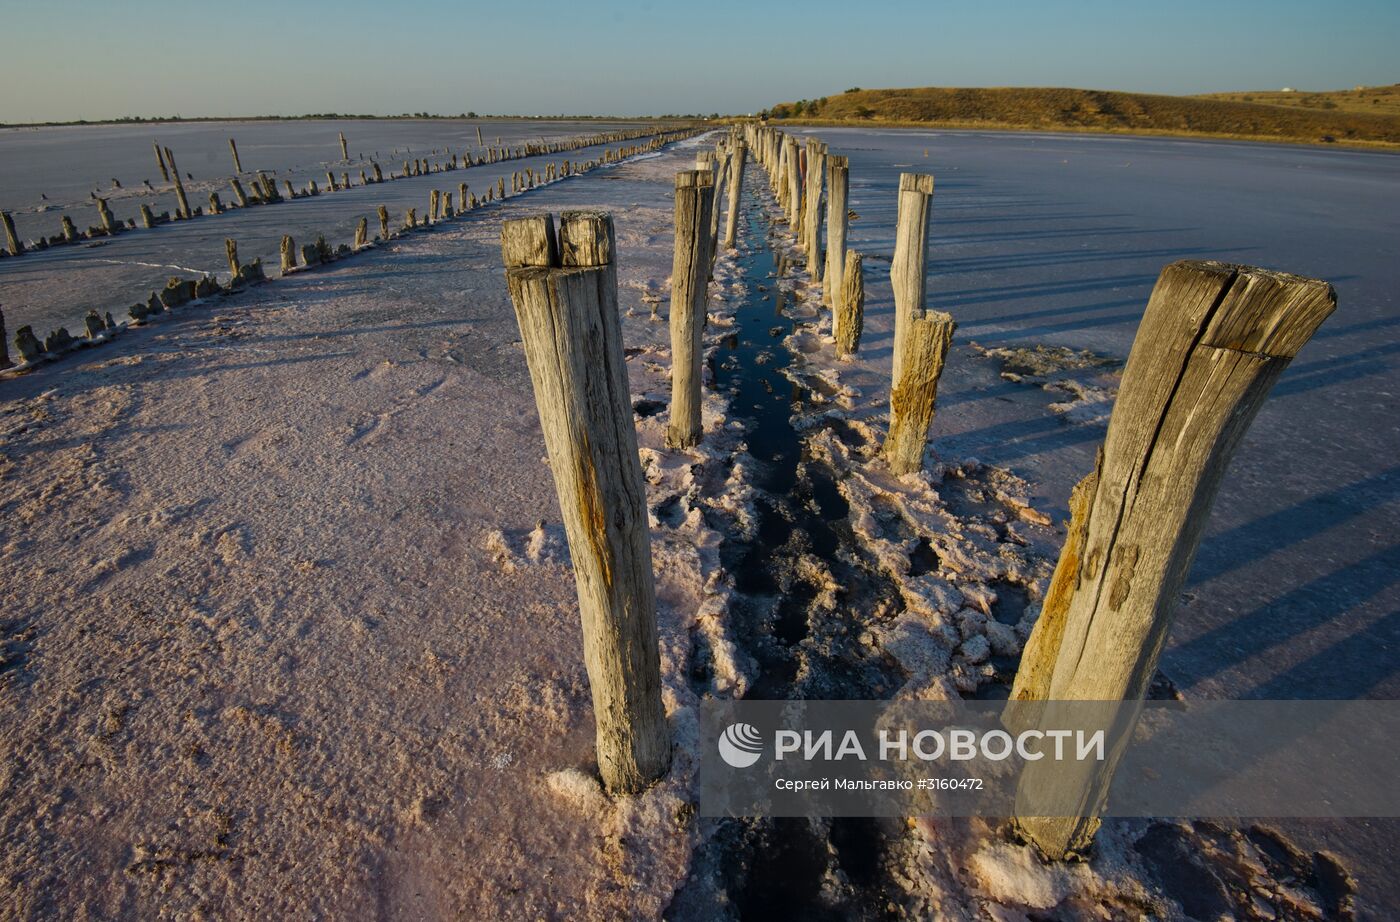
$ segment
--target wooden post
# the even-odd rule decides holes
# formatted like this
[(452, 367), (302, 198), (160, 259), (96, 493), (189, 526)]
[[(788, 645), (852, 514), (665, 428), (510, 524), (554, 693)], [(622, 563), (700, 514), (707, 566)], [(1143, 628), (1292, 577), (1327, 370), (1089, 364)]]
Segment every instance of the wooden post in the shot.
[(288, 179), (284, 179), (285, 196), (287, 200), (294, 200), (296, 196), (295, 190), (290, 180)]
[(147, 229), (153, 228), (156, 224), (154, 215), (147, 204), (140, 204), (140, 211), (142, 226)]
[(342, 154), (342, 161), (349, 161), (348, 152), (347, 141), (343, 133), (344, 132), (338, 132), (339, 142)]
[(232, 157), (235, 173), (240, 174), (243, 172), (234, 138), (229, 138), (229, 145)]
[(105, 199), (101, 198), (95, 200), (99, 215), (101, 225), (105, 233), (109, 235), (113, 235), (117, 233), (117, 226), (114, 217), (107, 204)]
[(231, 272), (232, 281), (237, 281), (239, 276), (240, 266), (236, 241), (231, 238), (226, 238), (225, 242), (227, 259)]
[(425, 224), (432, 223), (438, 220), (438, 215), (440, 207), (440, 193), (437, 189), (430, 190), (428, 209), (425, 215)]
[(728, 211), (726, 217), (726, 226), (724, 238), (725, 248), (732, 250), (736, 248), (738, 217), (747, 147), (743, 140), (738, 140), (735, 145), (730, 158), (730, 171), (728, 191)]
[(239, 179), (235, 177), (231, 179), (231, 186), (237, 202), (239, 206), (245, 208), (249, 206), (249, 200), (245, 191)]
[(170, 181), (170, 174), (165, 162), (162, 152), (162, 148), (157, 140), (153, 140), (153, 145), (158, 165), (164, 181)]
[(458, 189), (458, 212), (465, 212), (468, 208), (468, 185), (464, 182), (459, 184)]
[(19, 234), (15, 233), (15, 219), (11, 217), (9, 211), (0, 211), (0, 224), (5, 225), (5, 249), (9, 250), (11, 256), (18, 256), (24, 252), (24, 245), (19, 238)]
[(211, 191), (209, 194), (209, 214), (220, 214), (223, 210), (222, 204), (218, 193)]
[(843, 273), (833, 315), (833, 332), (836, 342), (837, 357), (846, 358), (857, 353), (863, 329), (863, 310), (865, 298), (863, 276), (862, 255), (853, 250), (847, 250), (841, 264)]
[(803, 200), (804, 212), (802, 220), (800, 241), (806, 254), (809, 277), (814, 281), (822, 279), (823, 260), (820, 245), (825, 154), (819, 141), (812, 137), (807, 144)]
[(0, 308), (0, 369), (6, 369), (14, 366), (9, 356), (8, 343), (3, 310)]
[(178, 168), (172, 153), (168, 147), (165, 150), (165, 156), (170, 168), (170, 173), (174, 181), (178, 205), (177, 214), (182, 218), (188, 219), (192, 216)]
[(926, 291), (927, 239), (931, 197), (934, 189), (934, 176), (926, 174), (901, 173), (898, 196), (896, 240), (890, 272), (895, 301), (895, 329), (892, 380), (899, 380), (903, 351), (902, 344), (909, 331), (912, 318), (923, 311)]
[(70, 242), (75, 242), (78, 238), (78, 234), (77, 230), (69, 216), (65, 214), (61, 218), (61, 232), (65, 241)]
[(326, 175), (328, 187), (328, 191), (336, 191), (338, 187), (336, 180), (332, 171), (327, 170)]
[(361, 217), (357, 225), (353, 245), (355, 249), (362, 248), (368, 244), (367, 231), (367, 218)]
[(297, 267), (297, 252), (294, 240), (290, 235), (284, 235), (281, 240), (280, 251), (280, 268), (284, 276)]
[[(1113, 724), (1104, 761), (1029, 763), (1018, 788), (1018, 825), (1052, 859), (1083, 852), (1098, 825), (1098, 813), (1165, 644), (1179, 593), (1189, 572), (1222, 477), (1237, 446), (1277, 378), (1335, 307), (1335, 293), (1326, 282), (1260, 269), (1212, 262), (1184, 261), (1168, 265), (1159, 277), (1137, 332), (1107, 432), (1092, 496), (1080, 499), (1088, 511), (1074, 546), (1067, 546), (1060, 563), (1075, 574), (1046, 696), (1051, 701), (1130, 702), (1126, 719)], [(1061, 804), (1078, 804), (1079, 817), (1047, 817), (1022, 813), (1049, 793)], [(1052, 647), (1050, 636), (1034, 653), (1032, 668), (1041, 668)], [(1044, 680), (1028, 675), (1021, 692), (1038, 694)]]
[(670, 763), (670, 742), (662, 701), (655, 599), (645, 495), (631, 407), (614, 276), (610, 265), (560, 267), (551, 221), (547, 216), (505, 221), (502, 228), (502, 252), (575, 571), (587, 669), (594, 708), (598, 765), (607, 790), (619, 794), (638, 793), (665, 773)]
[(911, 318), (902, 344), (903, 354), (896, 354), (895, 361), (900, 370), (892, 380), (891, 395), (890, 426), (881, 451), (893, 472), (902, 475), (919, 470), (936, 406), (937, 387), (956, 325), (948, 313), (921, 310), (918, 316)]
[(377, 213), (381, 229), (381, 238), (385, 240), (389, 240), (389, 218), (386, 206), (378, 206)]
[(670, 423), (666, 439), (668, 447), (679, 449), (692, 447), (700, 441), (702, 430), (701, 405), (701, 372), (702, 332), (705, 320), (709, 257), (708, 229), (714, 191), (711, 172), (703, 169), (678, 173), (675, 182), (675, 231), (670, 318), (672, 353), (672, 397)]
[(827, 202), (827, 232), (825, 270), (823, 278), (823, 301), (832, 308), (834, 316), (841, 314), (840, 301), (845, 276), (843, 262), (848, 226), (848, 204), (849, 160), (846, 156), (831, 155), (826, 158)]

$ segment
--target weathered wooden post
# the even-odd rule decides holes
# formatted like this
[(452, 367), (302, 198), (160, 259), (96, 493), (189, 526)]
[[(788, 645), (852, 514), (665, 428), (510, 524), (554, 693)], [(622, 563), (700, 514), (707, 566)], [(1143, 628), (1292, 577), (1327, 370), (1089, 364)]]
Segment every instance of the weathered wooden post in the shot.
[(787, 165), (788, 169), (787, 181), (788, 187), (788, 219), (791, 231), (799, 242), (802, 238), (804, 210), (802, 192), (802, 151), (794, 138), (788, 138), (789, 152)]
[(361, 217), (357, 225), (353, 245), (356, 250), (368, 245), (367, 230), (367, 218)]
[(709, 266), (709, 222), (714, 192), (712, 174), (706, 169), (678, 172), (675, 182), (675, 231), (670, 318), (672, 354), (672, 394), (670, 422), (666, 440), (668, 447), (679, 449), (692, 447), (700, 441), (702, 430), (701, 405), (701, 368), (702, 334), (705, 319)]
[(934, 187), (934, 176), (926, 174), (903, 173), (900, 179), (897, 206), (896, 242), (891, 267), (891, 279), (895, 300), (895, 336), (893, 358), (894, 365), (892, 377), (898, 379), (903, 353), (901, 344), (909, 328), (909, 319), (925, 308), (927, 241), (931, 197)]
[(827, 230), (825, 271), (823, 279), (823, 301), (833, 308), (833, 315), (840, 314), (840, 297), (845, 279), (843, 260), (846, 249), (849, 213), (848, 208), (849, 162), (845, 156), (831, 155), (826, 158), (827, 210)]
[(728, 211), (726, 217), (726, 226), (724, 238), (724, 246), (732, 251), (736, 246), (739, 208), (745, 165), (747, 146), (744, 141), (738, 140), (735, 145), (730, 157), (730, 174), (728, 182)]
[(430, 191), (428, 208), (425, 217), (425, 224), (434, 222), (438, 219), (440, 194), (438, 190), (434, 189)]
[[(1115, 722), (1104, 761), (1029, 763), (1018, 788), (1018, 826), (1050, 858), (1083, 852), (1099, 824), (1097, 816), (1168, 635), (1178, 595), (1189, 572), (1222, 477), (1238, 445), (1277, 378), (1335, 307), (1335, 293), (1326, 282), (1262, 269), (1203, 261), (1183, 261), (1166, 266), (1155, 286), (1133, 344), (1096, 471), (1080, 488), (1079, 521), (1073, 523), (1051, 588), (1070, 593), (1058, 632), (1052, 623), (1030, 647), (1027, 680), (1016, 679), (1021, 700), (1127, 702), (1128, 719)], [(1033, 815), (1035, 804), (1078, 804), (1078, 816), (1052, 817)], [(1044, 664), (1054, 660), (1047, 687)]]
[(335, 177), (332, 171), (328, 170), (327, 169), (326, 174), (328, 189), (330, 191), (337, 191), (338, 185)]
[(238, 177), (234, 177), (229, 181), (239, 207), (246, 208), (249, 206), (249, 199)]
[(386, 206), (380, 205), (377, 209), (377, 214), (381, 229), (381, 238), (385, 240), (389, 240), (389, 218)]
[(71, 243), (78, 240), (78, 232), (70, 217), (66, 214), (61, 217), (61, 233), (64, 240)]
[(165, 150), (165, 156), (170, 168), (170, 173), (174, 181), (178, 206), (177, 213), (181, 218), (187, 219), (193, 216), (189, 206), (179, 171), (172, 153), (168, 147)]
[(0, 309), (0, 369), (6, 369), (14, 366), (9, 356), (7, 336), (3, 309)]
[[(584, 641), (584, 652), (595, 716), (597, 761), (606, 789), (617, 794), (638, 793), (665, 773), (670, 763), (670, 741), (662, 703), (658, 640), (644, 485), (638, 455), (613, 273), (610, 265), (561, 266), (550, 216), (506, 220), (502, 228), (502, 252), (574, 566)], [(577, 248), (578, 255), (605, 249), (601, 246)], [(564, 237), (581, 237), (565, 229)]]
[(9, 212), (0, 210), (0, 224), (3, 224), (5, 234), (7, 250), (11, 256), (20, 256), (24, 251), (24, 247), (17, 234), (13, 220)]
[(863, 310), (865, 297), (861, 254), (853, 250), (847, 250), (842, 261), (842, 277), (833, 315), (833, 334), (836, 341), (837, 356), (844, 359), (857, 353), (863, 329)]
[(348, 152), (347, 141), (343, 133), (344, 132), (338, 132), (339, 142), (342, 154), (342, 161), (349, 161)]
[(280, 246), (280, 267), (282, 275), (286, 275), (297, 267), (297, 249), (293, 238), (289, 235), (283, 235)]
[(233, 138), (229, 138), (229, 143), (234, 169), (236, 174), (240, 174), (243, 172), (235, 141)]
[(922, 311), (910, 320), (902, 344), (903, 353), (895, 357), (901, 371), (892, 379), (889, 429), (882, 447), (882, 453), (893, 472), (902, 475), (919, 470), (936, 406), (937, 387), (956, 326), (950, 314), (934, 311)]
[(95, 200), (98, 211), (101, 225), (105, 233), (109, 235), (114, 235), (118, 232), (116, 222), (113, 215), (104, 198), (98, 198)]
[(479, 148), (484, 146), (481, 129), (479, 125), (476, 128), (476, 132), (478, 143)]
[(164, 181), (169, 181), (170, 177), (169, 172), (164, 160), (161, 147), (158, 140), (153, 140), (153, 146), (158, 166)]
[(155, 217), (148, 205), (144, 204), (140, 204), (140, 211), (142, 226), (147, 229), (153, 228), (156, 224)]
[(807, 143), (803, 201), (804, 210), (800, 241), (806, 254), (809, 277), (814, 281), (823, 279), (823, 261), (820, 245), (825, 158), (824, 147), (816, 138), (809, 138)]
[(239, 276), (240, 266), (236, 241), (231, 238), (226, 238), (225, 242), (226, 250), (226, 254), (231, 273), (232, 280), (236, 282)]
[(223, 209), (221, 201), (217, 192), (210, 191), (208, 199), (209, 203), (209, 213), (216, 215), (222, 213)]
[(294, 200), (296, 196), (295, 188), (294, 187), (289, 179), (284, 179), (285, 196), (287, 200)]

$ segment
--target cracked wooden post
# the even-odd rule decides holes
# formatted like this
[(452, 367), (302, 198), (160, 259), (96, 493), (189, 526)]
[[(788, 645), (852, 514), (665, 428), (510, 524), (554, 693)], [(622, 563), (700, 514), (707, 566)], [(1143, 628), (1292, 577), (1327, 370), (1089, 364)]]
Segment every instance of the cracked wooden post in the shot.
[(894, 357), (901, 371), (892, 378), (889, 429), (882, 447), (882, 453), (893, 472), (901, 476), (919, 470), (936, 407), (937, 387), (956, 326), (950, 314), (934, 311), (920, 311), (918, 316), (910, 319), (902, 345), (903, 353)]
[[(672, 755), (662, 700), (654, 584), (645, 496), (628, 385), (613, 267), (609, 264), (562, 267), (549, 215), (507, 220), (502, 225), (502, 252), (576, 577), (585, 658), (596, 723), (596, 749), (600, 773), (608, 791), (619, 794), (638, 793), (666, 773)], [(612, 249), (610, 218), (606, 223), (607, 244), (581, 245), (588, 227), (564, 228), (560, 236), (574, 240), (573, 259), (587, 258)]]
[(670, 421), (666, 438), (667, 447), (677, 449), (690, 448), (700, 441), (702, 430), (701, 403), (701, 358), (709, 266), (709, 219), (713, 203), (712, 175), (708, 169), (678, 172), (675, 182), (675, 232), (670, 313), (670, 330), (672, 350), (672, 395)]
[(0, 211), (0, 222), (3, 226), (5, 234), (7, 250), (11, 256), (23, 255), (24, 247), (18, 236), (10, 213), (6, 211)]
[(163, 156), (162, 149), (157, 139), (152, 141), (158, 165), (164, 181), (170, 181), (170, 174)]
[(361, 216), (356, 228), (353, 247), (358, 249), (368, 245), (368, 238), (367, 233), (368, 223), (367, 218)]
[(236, 174), (241, 174), (243, 171), (235, 141), (233, 138), (229, 138), (229, 146), (231, 153), (234, 169)]
[(342, 161), (349, 161), (348, 152), (347, 141), (342, 131), (338, 133), (339, 142), (342, 154)]
[(895, 302), (895, 327), (892, 380), (899, 379), (903, 354), (902, 343), (907, 335), (913, 318), (924, 310), (926, 287), (927, 240), (931, 198), (934, 187), (934, 176), (926, 174), (903, 173), (900, 178), (897, 208), (896, 242), (890, 272)]
[(845, 277), (844, 262), (849, 214), (848, 210), (849, 160), (846, 156), (829, 155), (826, 159), (827, 211), (827, 229), (826, 252), (823, 282), (823, 301), (832, 308), (834, 316), (841, 314), (840, 300)]
[(730, 173), (728, 181), (728, 207), (724, 240), (724, 246), (730, 250), (734, 250), (736, 245), (739, 209), (747, 149), (747, 145), (740, 139), (735, 145), (730, 158)]
[(833, 330), (838, 358), (845, 358), (855, 355), (858, 350), (863, 328), (863, 309), (865, 300), (862, 259), (861, 253), (849, 249), (844, 255), (840, 289), (833, 314)]
[(788, 136), (785, 140), (785, 147), (787, 155), (786, 166), (787, 171), (786, 178), (787, 195), (786, 204), (789, 229), (800, 240), (802, 229), (802, 197), (800, 155), (800, 150), (795, 139)]
[(377, 215), (381, 229), (381, 238), (385, 240), (389, 240), (389, 216), (386, 206), (380, 205), (377, 209)]
[[(1108, 428), (1092, 496), (1083, 498), (1088, 519), (1078, 525), (1079, 538), (1060, 561), (1075, 574), (1046, 696), (1047, 701), (1129, 702), (1110, 730), (1105, 761), (1030, 762), (1018, 787), (1018, 826), (1048, 857), (1059, 858), (1084, 852), (1099, 823), (1097, 815), (1154, 673), (1169, 631), (1177, 599), (1188, 574), (1219, 485), (1230, 460), (1274, 382), (1335, 307), (1335, 293), (1326, 282), (1267, 270), (1205, 261), (1181, 261), (1165, 267), (1154, 288), (1136, 336)], [(1035, 806), (1075, 804), (1077, 816), (1043, 816)], [(1023, 692), (1038, 690), (1044, 681), (1017, 678)], [(1042, 664), (1051, 651), (1037, 650), (1033, 662)]]
[(284, 235), (281, 240), (280, 249), (280, 264), (281, 274), (286, 275), (297, 267), (297, 251), (294, 239), (291, 235)]
[(232, 281), (238, 281), (240, 267), (236, 241), (231, 238), (226, 238), (225, 243), (227, 260), (231, 271)]

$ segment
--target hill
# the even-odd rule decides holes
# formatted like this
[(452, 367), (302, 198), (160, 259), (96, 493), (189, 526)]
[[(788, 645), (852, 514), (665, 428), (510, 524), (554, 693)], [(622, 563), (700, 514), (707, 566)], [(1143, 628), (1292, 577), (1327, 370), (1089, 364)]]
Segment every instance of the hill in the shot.
[(766, 113), (770, 118), (815, 122), (1059, 130), (1093, 130), (1241, 138), (1312, 143), (1330, 140), (1355, 144), (1400, 145), (1400, 115), (1345, 111), (1338, 102), (1335, 108), (1278, 105), (1208, 97), (1189, 97), (1061, 88), (929, 88), (850, 90), (840, 95), (775, 105)]
[(1354, 113), (1400, 116), (1400, 83), (1386, 86), (1363, 87), (1347, 90), (1317, 92), (1290, 90), (1255, 91), (1203, 94), (1195, 98), (1212, 99)]

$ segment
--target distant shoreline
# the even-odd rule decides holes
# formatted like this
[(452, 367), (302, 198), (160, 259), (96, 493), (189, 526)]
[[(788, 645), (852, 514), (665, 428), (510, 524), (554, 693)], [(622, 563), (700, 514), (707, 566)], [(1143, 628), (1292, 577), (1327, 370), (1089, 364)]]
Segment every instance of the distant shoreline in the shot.
[(330, 113), (293, 116), (220, 116), (125, 118), (37, 122), (0, 122), (0, 129), (20, 128), (69, 127), (117, 125), (148, 125), (225, 122), (320, 121), (458, 121), (473, 122), (496, 121), (577, 122), (693, 122), (705, 120), (683, 116), (635, 116), (563, 115), (541, 116), (499, 115), (394, 115), (390, 116), (341, 114)]

